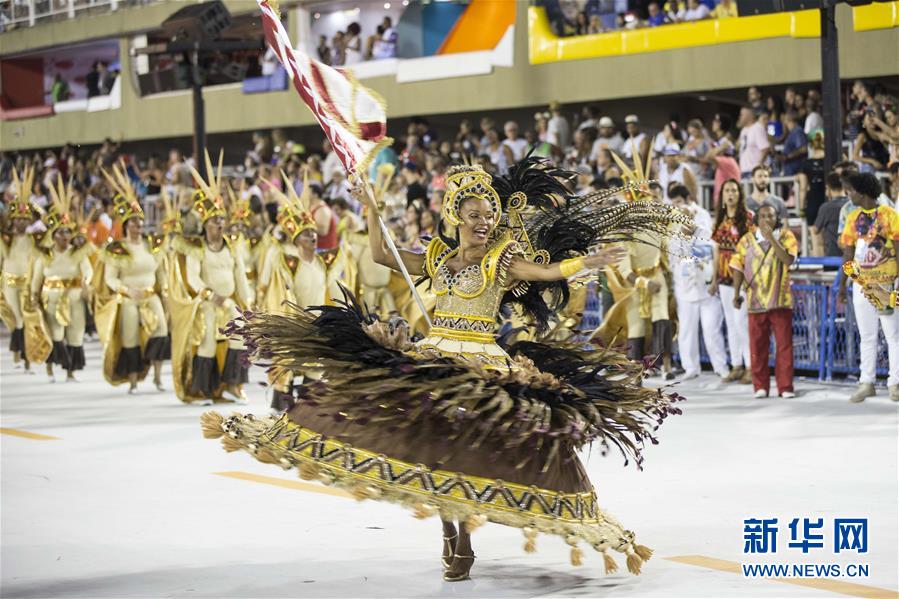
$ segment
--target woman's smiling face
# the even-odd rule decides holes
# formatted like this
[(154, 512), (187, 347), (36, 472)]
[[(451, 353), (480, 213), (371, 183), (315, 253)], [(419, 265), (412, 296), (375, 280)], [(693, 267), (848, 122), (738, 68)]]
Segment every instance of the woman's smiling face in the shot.
[(495, 216), (490, 202), (484, 198), (471, 197), (461, 203), (459, 214), (462, 222), (459, 228), (460, 234), (460, 239), (471, 245), (486, 245), (490, 234), (495, 226)]

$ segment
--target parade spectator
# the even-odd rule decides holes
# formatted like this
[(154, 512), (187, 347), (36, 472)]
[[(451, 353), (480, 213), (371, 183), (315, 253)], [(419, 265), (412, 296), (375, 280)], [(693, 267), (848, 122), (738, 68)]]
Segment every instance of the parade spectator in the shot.
[(789, 269), (798, 256), (798, 242), (790, 229), (782, 224), (773, 205), (763, 204), (756, 215), (757, 230), (742, 237), (731, 260), (735, 293), (733, 308), (740, 311), (744, 300), (741, 293), (745, 283), (749, 317), (749, 333), (753, 383), (756, 398), (768, 398), (770, 391), (769, 356), (771, 335), (773, 331), (776, 346), (775, 377), (778, 392), (781, 398), (795, 398), (793, 386), (792, 296)]
[(320, 35), (317, 48), (318, 59), (324, 64), (328, 65), (332, 65), (332, 50), (328, 43), (326, 35)]
[(363, 61), (363, 54), (361, 32), (361, 28), (359, 23), (354, 22), (349, 25), (343, 38), (344, 56), (344, 65), (349, 66), (357, 64)]
[(782, 198), (771, 193), (770, 173), (766, 166), (755, 166), (751, 172), (751, 184), (752, 190), (750, 195), (746, 200), (747, 208), (754, 213), (758, 213), (761, 206), (766, 204), (771, 205), (775, 208), (780, 220), (786, 219), (788, 215), (786, 205)]
[(664, 148), (662, 161), (659, 169), (658, 180), (665, 192), (665, 199), (671, 201), (669, 189), (672, 183), (678, 183), (687, 187), (692, 196), (697, 188), (695, 178), (690, 170), (686, 165), (681, 154), (680, 148), (675, 144), (669, 144)]
[(589, 161), (591, 165), (596, 165), (599, 159), (599, 155), (602, 150), (610, 150), (615, 152), (620, 155), (623, 143), (623, 138), (614, 130), (614, 123), (611, 118), (604, 116), (599, 119), (598, 135), (592, 145), (589, 157)]
[(761, 112), (756, 116), (752, 109), (748, 107), (741, 108), (739, 124), (741, 128), (739, 139), (739, 161), (741, 172), (744, 177), (748, 177), (756, 167), (764, 165), (771, 148), (768, 138), (766, 128), (767, 113)]
[(560, 102), (554, 101), (549, 104), (549, 109), (551, 116), (547, 125), (547, 141), (557, 147), (560, 151), (564, 151), (568, 146), (570, 142), (570, 127), (568, 121), (562, 114), (561, 110), (562, 108)]
[(805, 216), (807, 224), (811, 227), (815, 224), (819, 210), (826, 200), (825, 183), (825, 162), (824, 136), (822, 131), (815, 131), (810, 142), (811, 154), (803, 160), (797, 178), (799, 188), (797, 205), (800, 216)]
[(60, 73), (56, 73), (54, 76), (54, 80), (50, 91), (50, 95), (53, 103), (57, 103), (65, 101), (69, 99), (71, 95), (70, 88), (68, 82), (62, 77)]
[(642, 160), (648, 155), (649, 147), (649, 139), (645, 133), (640, 130), (640, 124), (639, 117), (633, 113), (625, 117), (625, 122), (627, 137), (622, 150), (623, 156), (628, 163), (633, 164), (634, 155), (633, 157), (634, 148), (636, 148)]
[(685, 185), (675, 185), (669, 193), (672, 203), (691, 218), (693, 223), (684, 229), (685, 239), (676, 239), (672, 241), (674, 252), (671, 258), (674, 289), (678, 318), (678, 346), (681, 363), (684, 370), (683, 381), (698, 377), (701, 371), (699, 345), (700, 328), (714, 372), (726, 381), (731, 375), (727, 366), (725, 345), (721, 329), (723, 318), (722, 306), (719, 300), (711, 291), (715, 276), (718, 253), (715, 244), (711, 239), (712, 227), (710, 214), (697, 204)]
[(709, 293), (720, 297), (727, 333), (727, 339), (731, 364), (730, 373), (723, 382), (738, 382), (742, 384), (750, 384), (752, 380), (747, 304), (743, 302), (739, 309), (734, 308), (735, 287), (730, 264), (737, 246), (743, 236), (755, 230), (752, 213), (746, 208), (743, 188), (738, 179), (732, 178), (725, 181), (722, 187), (721, 202), (717, 208), (712, 238), (716, 245), (718, 256), (716, 276), (710, 287)]
[(807, 157), (809, 153), (807, 136), (800, 124), (798, 114), (791, 111), (786, 114), (784, 118), (785, 125), (787, 130), (784, 142), (782, 172), (783, 176), (794, 176), (799, 172), (803, 159)]
[[(840, 237), (844, 261), (855, 261), (861, 272), (861, 277), (866, 283), (892, 289), (899, 274), (899, 253), (896, 246), (899, 241), (899, 213), (891, 206), (877, 204), (881, 189), (876, 177), (868, 173), (852, 173), (846, 178), (850, 200), (854, 208), (849, 214)], [(860, 370), (858, 390), (850, 396), (850, 402), (859, 403), (876, 394), (875, 387), (878, 333), (878, 323), (882, 328), (888, 345), (889, 375), (887, 382), (891, 401), (899, 401), (899, 315), (892, 309), (879, 311), (866, 299), (859, 285), (855, 284), (853, 288), (852, 306), (860, 337)], [(838, 301), (845, 306), (847, 300), (846, 281), (844, 276), (840, 281)]]
[(99, 61), (95, 61), (88, 72), (85, 77), (85, 83), (87, 90), (87, 97), (90, 98), (101, 95), (101, 80), (100, 65)]
[(739, 16), (736, 0), (721, 0), (711, 13), (711, 17), (716, 19), (725, 18), (734, 18)]
[(507, 121), (504, 126), (505, 139), (503, 141), (503, 146), (508, 147), (511, 152), (511, 157), (510, 164), (521, 160), (524, 156), (527, 145), (527, 141), (519, 136), (519, 129), (518, 124), (514, 121)]
[(812, 240), (812, 256), (842, 256), (843, 252), (838, 243), (840, 233), (839, 226), (839, 215), (843, 205), (849, 201), (844, 192), (842, 179), (838, 173), (832, 172), (827, 175), (825, 182), (825, 191), (827, 200), (819, 209), (814, 223), (811, 228)]
[(659, 2), (650, 2), (648, 6), (648, 14), (647, 25), (650, 27), (655, 27), (663, 25), (669, 22), (668, 16), (660, 7)]

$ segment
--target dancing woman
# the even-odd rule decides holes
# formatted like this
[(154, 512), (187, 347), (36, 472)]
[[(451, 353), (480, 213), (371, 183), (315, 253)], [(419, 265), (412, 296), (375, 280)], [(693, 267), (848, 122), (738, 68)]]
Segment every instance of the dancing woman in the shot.
[(52, 364), (57, 364), (67, 371), (67, 381), (75, 381), (74, 372), (85, 367), (85, 357), (83, 343), (86, 326), (86, 301), (91, 295), (90, 282), (93, 272), (89, 258), (94, 254), (95, 248), (80, 232), (71, 209), (72, 189), (64, 184), (60, 175), (57, 186), (50, 186), (52, 201), (50, 208), (44, 218), (46, 229), (44, 240), (50, 247), (39, 247), (39, 257), (34, 266), (31, 284), (31, 303), (42, 307), (52, 346), (47, 362), (47, 372), (50, 382), (55, 382)]
[(14, 168), (12, 190), (14, 195), (8, 209), (9, 230), (0, 232), (0, 272), (2, 276), (0, 283), (0, 316), (11, 332), (10, 350), (13, 355), (14, 364), (23, 361), (25, 373), (31, 373), (29, 356), (26, 350), (25, 317), (25, 309), (28, 302), (31, 269), (35, 256), (35, 236), (27, 232), (28, 227), (36, 220), (36, 213), (29, 203), (29, 192), (34, 175), (33, 168), (25, 167), (21, 179)]
[(153, 382), (157, 390), (164, 391), (161, 379), (162, 361), (171, 357), (167, 318), (162, 299), (166, 292), (166, 280), (164, 264), (165, 237), (161, 235), (143, 235), (144, 215), (133, 188), (123, 170), (115, 164), (113, 174), (103, 172), (116, 194), (113, 202), (115, 215), (122, 223), (125, 238), (107, 244), (100, 255), (104, 267), (103, 282), (106, 289), (106, 301), (97, 303), (96, 318), (99, 334), (104, 346), (103, 373), (106, 380), (113, 385), (129, 382), (129, 394), (135, 393), (138, 381), (145, 378), (151, 364), (154, 372)]
[[(225, 450), (245, 449), (261, 461), (299, 469), (299, 476), (346, 488), (358, 498), (382, 499), (406, 505), (419, 517), (440, 514), (443, 530), (442, 561), (447, 582), (467, 579), (475, 559), (469, 534), (487, 520), (523, 529), (526, 551), (534, 551), (539, 532), (561, 535), (572, 548), (571, 562), (578, 566), (584, 557), (577, 545), (582, 540), (605, 555), (606, 572), (618, 569), (608, 549), (626, 553), (628, 569), (636, 574), (652, 551), (634, 543), (634, 535), (598, 507), (595, 493), (576, 452), (595, 441), (604, 451), (614, 445), (640, 464), (642, 447), (668, 413), (677, 413), (676, 396), (638, 386), (643, 369), (616, 352), (599, 348), (521, 341), (505, 347), (494, 335), (501, 304), (518, 303), (532, 319), (538, 331), (544, 331), (553, 312), (566, 301), (568, 276), (614, 263), (622, 254), (617, 248), (587, 252), (600, 243), (622, 241), (638, 228), (665, 235), (672, 223), (686, 220), (663, 204), (641, 201), (619, 203), (621, 189), (572, 198), (559, 180), (567, 175), (534, 158), (514, 166), (508, 178), (494, 180), (478, 166), (456, 166), (448, 172), (440, 236), (430, 241), (425, 254), (400, 253), (407, 270), (429, 279), (438, 299), (433, 325), (425, 338), (413, 344), (404, 328), (384, 324), (350, 300), (343, 306), (297, 310), (288, 314), (245, 313), (230, 329), (245, 340), (250, 356), (277, 369), (294, 369), (313, 361), (322, 366), (324, 378), (294, 388), (295, 405), (280, 419), (206, 413), (202, 420), (205, 437), (222, 437)], [(399, 264), (385, 251), (374, 204), (367, 207), (372, 254), (377, 262), (396, 268)]]

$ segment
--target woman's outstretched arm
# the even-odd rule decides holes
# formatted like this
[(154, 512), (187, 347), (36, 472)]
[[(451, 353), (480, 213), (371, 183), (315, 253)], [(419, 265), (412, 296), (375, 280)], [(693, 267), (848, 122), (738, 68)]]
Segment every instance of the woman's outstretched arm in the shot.
[(580, 257), (544, 265), (535, 263), (523, 258), (517, 257), (512, 260), (509, 271), (510, 279), (524, 281), (553, 281), (566, 279), (582, 271), (598, 269), (619, 262), (626, 255), (626, 249), (619, 246), (612, 246), (603, 249), (593, 255)]

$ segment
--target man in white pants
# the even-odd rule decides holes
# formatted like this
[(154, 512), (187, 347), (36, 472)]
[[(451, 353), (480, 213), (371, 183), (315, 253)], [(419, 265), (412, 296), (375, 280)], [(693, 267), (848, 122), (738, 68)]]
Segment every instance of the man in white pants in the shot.
[[(844, 261), (856, 261), (862, 281), (884, 287), (894, 287), (899, 273), (899, 253), (896, 246), (899, 241), (899, 214), (890, 206), (878, 205), (877, 199), (880, 194), (880, 185), (875, 176), (868, 173), (854, 173), (847, 177), (849, 196), (855, 208), (849, 213), (839, 241), (844, 251)], [(864, 297), (859, 284), (853, 285), (853, 308), (860, 337), (860, 365), (859, 388), (849, 399), (855, 404), (875, 395), (876, 365), (878, 337), (878, 323), (882, 326), (888, 347), (889, 370), (888, 385), (891, 400), (899, 402), (899, 316), (893, 308), (879, 311)], [(842, 304), (846, 301), (846, 277), (841, 280), (838, 299)]]
[(727, 354), (722, 333), (723, 313), (719, 298), (709, 294), (709, 285), (714, 275), (717, 262), (716, 248), (711, 239), (711, 218), (708, 212), (694, 201), (688, 189), (682, 185), (675, 185), (669, 193), (673, 204), (693, 217), (695, 228), (687, 233), (694, 236), (692, 241), (672, 244), (671, 249), (677, 253), (672, 256), (674, 287), (678, 316), (678, 346), (681, 363), (685, 371), (682, 379), (686, 380), (698, 377), (701, 371), (699, 345), (699, 330), (701, 325), (704, 340), (715, 373), (723, 378), (728, 376)]

